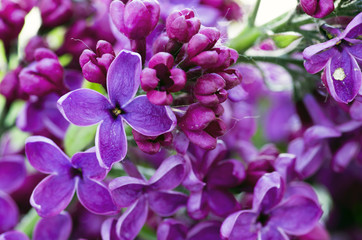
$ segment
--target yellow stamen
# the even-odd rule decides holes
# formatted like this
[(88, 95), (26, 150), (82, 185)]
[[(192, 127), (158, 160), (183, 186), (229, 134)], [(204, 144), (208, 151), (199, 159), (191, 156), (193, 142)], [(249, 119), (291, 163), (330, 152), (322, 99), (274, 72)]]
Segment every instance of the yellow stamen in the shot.
[(116, 108), (112, 110), (112, 113), (116, 116), (120, 115), (122, 112), (119, 108)]

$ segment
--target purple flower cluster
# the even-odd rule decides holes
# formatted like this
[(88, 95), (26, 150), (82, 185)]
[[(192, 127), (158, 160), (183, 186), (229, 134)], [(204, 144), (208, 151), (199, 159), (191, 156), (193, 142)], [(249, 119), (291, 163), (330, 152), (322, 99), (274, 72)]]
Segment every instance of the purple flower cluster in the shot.
[[(242, 20), (243, 12), (235, 0), (86, 0), (30, 0), (22, 1), (4, 0), (0, 7), (0, 39), (4, 48), (4, 74), (0, 73), (0, 166), (0, 240), (98, 239), (109, 240), (157, 239), (164, 240), (306, 240), (359, 239), (362, 197), (362, 91), (361, 56), (362, 13), (356, 13), (354, 7), (361, 7), (358, 1), (339, 2), (335, 5), (334, 1), (300, 1), (294, 12), (262, 26), (254, 26), (260, 0), (256, 4), (239, 36), (228, 40), (225, 21)], [(28, 12), (34, 7), (38, 9), (42, 23), (37, 34), (31, 38), (22, 50), (23, 40), (18, 38)], [(346, 18), (329, 18), (331, 11)], [(57, 44), (51, 40), (59, 37)]]

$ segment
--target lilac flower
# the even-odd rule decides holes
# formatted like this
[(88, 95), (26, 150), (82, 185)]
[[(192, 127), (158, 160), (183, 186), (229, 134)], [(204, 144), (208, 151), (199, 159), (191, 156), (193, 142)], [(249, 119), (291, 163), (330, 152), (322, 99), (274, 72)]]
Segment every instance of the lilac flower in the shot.
[(303, 56), (305, 60), (304, 66), (308, 72), (314, 74), (324, 69), (322, 76), (322, 79), (332, 97), (338, 102), (347, 103), (351, 102), (358, 94), (361, 94), (362, 76), (361, 70), (359, 64), (362, 60), (361, 50), (362, 48), (362, 41), (357, 38), (361, 34), (362, 28), (362, 13), (360, 13), (348, 24), (343, 33), (341, 33), (338, 29), (330, 28), (326, 28), (334, 37), (334, 38), (324, 43), (320, 43), (306, 48), (303, 53)]
[(96, 135), (96, 139), (95, 143), (97, 155), (101, 165), (107, 168), (111, 168), (112, 164), (123, 159), (127, 152), (127, 141), (123, 126), (123, 121), (125, 121), (134, 129), (141, 134), (149, 136), (157, 136), (170, 131), (175, 127), (176, 119), (170, 108), (154, 105), (149, 102), (146, 96), (141, 96), (134, 98), (140, 84), (141, 60), (139, 55), (128, 51), (122, 50), (112, 63), (107, 74), (107, 85), (109, 100), (99, 93), (88, 89), (81, 89), (73, 91), (61, 97), (58, 101), (58, 108), (66, 119), (70, 122), (76, 125), (85, 126), (92, 125), (100, 122)]
[(164, 160), (155, 173), (148, 181), (139, 178), (129, 177), (127, 176), (114, 179), (109, 185), (113, 198), (119, 208), (128, 207), (127, 209), (119, 219), (116, 225), (116, 230), (117, 234), (120, 239), (134, 239), (145, 223), (148, 213), (148, 207), (149, 207), (160, 216), (169, 216), (176, 212), (178, 208), (186, 204), (187, 197), (183, 194), (176, 192), (170, 190), (178, 186), (184, 178), (186, 169), (184, 160), (180, 155), (175, 155)]
[(32, 136), (27, 139), (25, 149), (29, 161), (32, 166), (39, 171), (50, 175), (41, 181), (34, 190), (31, 197), (30, 202), (40, 216), (45, 217), (55, 216), (67, 207), (73, 197), (75, 190), (80, 202), (90, 211), (99, 214), (111, 214), (117, 211), (110, 194), (108, 190), (100, 181), (106, 177), (107, 171), (99, 166), (95, 153), (91, 152), (77, 153), (70, 159), (50, 140), (44, 137), (38, 136)]
[(72, 220), (70, 215), (66, 212), (63, 212), (59, 214), (51, 217), (49, 217), (40, 219), (36, 225), (33, 232), (33, 240), (50, 240), (48, 239), (57, 240), (68, 240), (72, 229)]
[(157, 239), (162, 240), (171, 240), (175, 239), (184, 240), (186, 239), (187, 229), (187, 227), (183, 222), (170, 218), (163, 221), (158, 225), (157, 232)]
[(10, 196), (4, 192), (3, 193), (0, 189), (0, 233), (2, 233), (11, 229), (18, 223), (19, 216), (19, 212), (18, 208), (16, 204)]
[(2, 234), (0, 234), (0, 239), (3, 240), (29, 240), (28, 236), (23, 233), (16, 230), (12, 230), (14, 231), (9, 231)]
[(239, 211), (227, 217), (221, 227), (221, 234), (224, 239), (260, 239), (264, 240), (269, 239), (289, 239), (286, 234), (295, 235), (302, 235), (307, 233), (312, 230), (317, 223), (322, 214), (320, 207), (317, 203), (317, 197), (313, 190), (308, 188), (303, 191), (292, 188), (285, 190), (285, 183), (279, 174), (275, 172), (267, 174), (260, 178), (254, 189), (253, 203), (252, 209)]
[(243, 164), (239, 161), (235, 159), (231, 159), (223, 160), (227, 152), (226, 146), (223, 142), (219, 142), (214, 150), (206, 151), (197, 147), (190, 147), (188, 155), (190, 158), (190, 163), (192, 166), (188, 175), (183, 184), (190, 192), (190, 196), (187, 205), (188, 214), (195, 219), (201, 219), (206, 217), (210, 211), (218, 216), (226, 216), (238, 209), (238, 204), (234, 196), (227, 189), (241, 184), (245, 177), (245, 172)]
[(179, 42), (186, 43), (199, 31), (201, 24), (200, 20), (196, 17), (195, 18), (195, 13), (190, 9), (184, 9), (180, 11), (175, 11), (173, 12), (167, 17), (166, 22), (166, 30), (168, 35), (170, 39), (173, 39)]
[(304, 12), (313, 17), (317, 18), (321, 18), (325, 17), (331, 13), (334, 9), (334, 0), (320, 0), (322, 1), (316, 0), (301, 0), (300, 2), (301, 6), (304, 11)]

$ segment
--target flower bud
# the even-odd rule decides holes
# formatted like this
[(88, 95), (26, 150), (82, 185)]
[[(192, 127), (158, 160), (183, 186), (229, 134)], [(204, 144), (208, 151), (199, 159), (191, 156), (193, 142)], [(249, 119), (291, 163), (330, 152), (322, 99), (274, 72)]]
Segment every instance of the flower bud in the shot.
[(27, 62), (31, 62), (34, 61), (34, 54), (36, 49), (41, 48), (47, 48), (48, 46), (48, 45), (43, 38), (39, 36), (34, 36), (36, 37), (31, 38), (27, 44), (24, 50), (25, 54), (25, 59)]
[(40, 48), (35, 51), (34, 56), (36, 61), (32, 63), (26, 67), (20, 72), (19, 77), (21, 89), (28, 94), (31, 95), (43, 96), (53, 91), (57, 91), (63, 89), (63, 68), (60, 64), (57, 57), (51, 50), (44, 48)]
[(47, 27), (54, 27), (62, 24), (68, 21), (69, 19), (72, 15), (72, 1), (70, 0), (39, 0), (38, 5), (39, 8), (41, 13), (42, 20), (42, 24)]
[(198, 78), (194, 88), (194, 94), (197, 100), (202, 104), (209, 107), (214, 106), (225, 101), (227, 98), (227, 91), (224, 89), (225, 85), (225, 81), (220, 75), (212, 73), (210, 74), (206, 74), (199, 78)]
[(21, 70), (21, 68), (19, 67), (9, 72), (5, 75), (3, 79), (0, 83), (0, 94), (1, 94), (6, 98), (8, 102), (11, 102), (17, 99), (25, 99), (27, 98), (27, 94), (23, 92), (19, 86), (20, 85), (19, 80), (19, 74)]
[(167, 146), (171, 144), (173, 138), (172, 133), (169, 132), (158, 136), (146, 136), (134, 130), (132, 130), (133, 135), (136, 142), (139, 148), (144, 152), (150, 154), (154, 154), (158, 152), (159, 152), (161, 146)]
[(204, 51), (210, 50), (210, 49), (214, 47), (220, 36), (221, 35), (219, 30), (215, 28), (207, 27), (208, 28), (203, 28), (200, 32), (192, 37), (189, 42), (187, 48), (187, 53), (190, 59), (197, 55)]
[(155, 0), (135, 0), (127, 2), (125, 5), (122, 1), (113, 1), (110, 6), (110, 12), (111, 18), (113, 22), (119, 31), (126, 35), (129, 39), (138, 40), (144, 39), (153, 31), (157, 24), (159, 19), (160, 13), (160, 8), (159, 3)]
[(168, 35), (170, 39), (173, 39), (179, 42), (186, 43), (199, 31), (201, 24), (200, 19), (196, 18), (194, 12), (190, 9), (185, 9), (183, 10), (174, 12), (169, 15), (166, 20), (166, 30)]
[(231, 89), (235, 87), (241, 83), (242, 77), (241, 73), (238, 70), (234, 69), (227, 69), (221, 72), (218, 72), (218, 73), (225, 81), (226, 85), (224, 89), (227, 90)]
[(115, 57), (115, 53), (111, 44), (103, 40), (99, 40), (97, 44), (96, 49), (96, 53), (88, 49), (84, 50), (79, 60), (84, 78), (89, 81), (105, 85), (106, 83), (106, 77), (108, 69)]
[(334, 9), (334, 5), (333, 1), (335, 0), (301, 0), (300, 3), (302, 8), (304, 12), (313, 17), (318, 18), (322, 18), (330, 14)]
[(11, 42), (10, 41), (16, 38), (20, 32), (24, 24), (24, 20), (26, 13), (19, 5), (11, 1), (5, 1), (1, 4), (3, 4), (0, 9), (0, 39), (1, 41), (2, 39), (6, 46), (7, 45)]
[(221, 47), (210, 49), (212, 50), (202, 52), (190, 60), (191, 63), (201, 66), (202, 68), (214, 71), (223, 70), (227, 68), (233, 64), (237, 61), (238, 55), (237, 51), (228, 47), (220, 46)]

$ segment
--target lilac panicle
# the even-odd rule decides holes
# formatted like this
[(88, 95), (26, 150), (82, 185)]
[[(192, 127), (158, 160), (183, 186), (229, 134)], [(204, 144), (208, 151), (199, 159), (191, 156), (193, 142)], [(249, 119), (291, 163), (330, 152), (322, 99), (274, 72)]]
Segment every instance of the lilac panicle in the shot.
[(321, 43), (307, 47), (303, 52), (303, 56), (305, 60), (304, 66), (308, 72), (314, 74), (324, 69), (322, 76), (322, 80), (330, 94), (336, 101), (344, 103), (349, 103), (359, 94), (361, 94), (362, 78), (362, 74), (359, 65), (362, 60), (361, 50), (362, 48), (362, 41), (358, 38), (362, 31), (362, 13), (360, 13), (350, 22), (342, 33), (337, 29), (331, 29), (332, 34), (336, 36), (327, 42)]
[(146, 38), (156, 26), (158, 22), (160, 13), (160, 7), (158, 1), (154, 0), (137, 0), (129, 1), (125, 4), (121, 1), (112, 1), (110, 8), (110, 15), (113, 22), (119, 31), (126, 35), (130, 39), (137, 40), (141, 40)]
[(67, 207), (76, 191), (79, 201), (90, 211), (99, 214), (111, 214), (116, 213), (117, 209), (113, 202), (109, 191), (100, 181), (106, 177), (107, 171), (99, 166), (95, 152), (77, 153), (70, 159), (63, 153), (59, 147), (49, 139), (39, 136), (32, 136), (27, 139), (25, 146), (25, 150), (30, 164), (36, 169), (41, 172), (49, 175), (41, 181), (33, 191), (30, 201), (31, 205), (35, 208), (39, 215), (43, 217), (50, 217), (58, 214)]
[(34, 53), (35, 62), (32, 63), (23, 69), (22, 70), (19, 75), (20, 85), (22, 91), (30, 95), (43, 96), (51, 92), (55, 91), (59, 91), (63, 89), (63, 78), (64, 72), (63, 68), (59, 62), (57, 57), (55, 53), (48, 49), (44, 48), (38, 48)]
[(200, 20), (196, 17), (195, 18), (195, 14), (191, 9), (187, 9), (187, 8), (180, 11), (176, 11), (172, 12), (167, 18), (166, 21), (166, 28), (167, 34), (171, 40), (172, 39), (173, 39), (179, 42), (186, 43), (199, 31), (201, 24)]
[(307, 233), (315, 227), (322, 215), (322, 211), (318, 203), (316, 193), (307, 185), (286, 187), (284, 181), (276, 171), (272, 173), (268, 173), (259, 179), (254, 189), (254, 194), (253, 198), (252, 209), (239, 211), (232, 214), (225, 219), (221, 227), (221, 234), (223, 238), (232, 240), (241, 238), (245, 239), (256, 240), (260, 236), (262, 240), (273, 239), (288, 239), (286, 234), (295, 235), (302, 235)]
[(150, 102), (157, 105), (171, 105), (173, 98), (171, 94), (173, 92), (177, 92), (183, 89), (186, 83), (186, 73), (182, 70), (177, 68), (173, 68), (174, 62), (173, 56), (171, 54), (164, 52), (159, 52), (152, 57), (149, 62), (149, 67), (143, 70), (141, 76), (141, 86), (143, 90), (147, 92), (147, 96)]
[(334, 0), (301, 0), (300, 2), (301, 6), (304, 11), (304, 12), (313, 17), (317, 18), (321, 18), (325, 17), (331, 13), (334, 9)]
[(176, 212), (178, 209), (186, 204), (187, 196), (181, 193), (170, 191), (179, 185), (184, 178), (186, 172), (185, 161), (180, 155), (174, 155), (164, 160), (155, 173), (148, 181), (142, 179), (126, 176), (117, 178), (111, 181), (109, 187), (114, 200), (119, 208), (128, 207), (121, 217), (117, 220), (116, 229), (117, 234), (120, 239), (134, 239), (145, 223), (148, 213), (148, 207), (161, 216), (169, 216)]
[(100, 40), (97, 44), (95, 53), (88, 49), (84, 50), (82, 54), (79, 59), (80, 65), (82, 68), (82, 72), (85, 79), (91, 82), (99, 83), (105, 86), (106, 82), (106, 75), (110, 65), (114, 59), (115, 55), (112, 45), (106, 41)]
[(70, 215), (66, 212), (61, 212), (60, 214), (50, 217), (40, 219), (36, 225), (33, 232), (33, 240), (47, 240), (51, 239), (58, 240), (65, 240), (69, 239), (71, 233), (72, 227), (72, 219)]
[(109, 100), (99, 93), (88, 89), (81, 89), (73, 91), (61, 97), (58, 101), (58, 108), (66, 119), (73, 124), (81, 126), (86, 126), (100, 123), (97, 130), (95, 143), (97, 156), (100, 162), (103, 167), (110, 168), (113, 163), (120, 161), (124, 158), (127, 152), (127, 141), (123, 126), (123, 121), (126, 121), (133, 129), (142, 134), (148, 136), (157, 136), (170, 131), (176, 126), (176, 118), (169, 107), (160, 106), (156, 106), (149, 102), (146, 96), (142, 96), (134, 97), (139, 87), (141, 70), (141, 59), (139, 55), (130, 51), (122, 50), (112, 63), (107, 74), (107, 87)]

